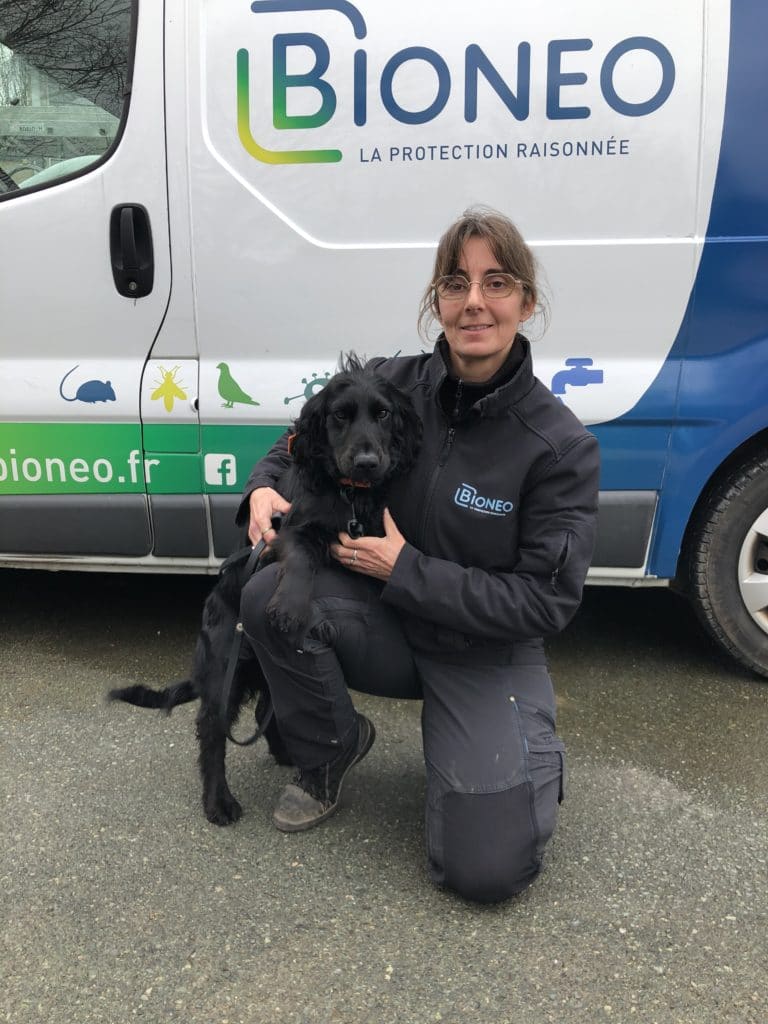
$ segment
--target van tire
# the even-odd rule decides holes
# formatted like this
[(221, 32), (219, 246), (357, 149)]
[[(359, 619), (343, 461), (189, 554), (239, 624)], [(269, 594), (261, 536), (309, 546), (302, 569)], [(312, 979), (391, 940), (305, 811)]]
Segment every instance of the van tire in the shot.
[(764, 576), (768, 595), (768, 455), (760, 454), (743, 464), (716, 483), (695, 514), (689, 536), (691, 541), (687, 554), (687, 591), (704, 626), (717, 642), (741, 664), (759, 675), (768, 677), (768, 607), (750, 612), (742, 595), (740, 575)]

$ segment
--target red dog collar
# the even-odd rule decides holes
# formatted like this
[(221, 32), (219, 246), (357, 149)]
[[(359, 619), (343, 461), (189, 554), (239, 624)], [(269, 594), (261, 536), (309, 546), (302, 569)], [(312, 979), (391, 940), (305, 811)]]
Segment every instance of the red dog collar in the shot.
[(371, 487), (371, 482), (355, 481), (350, 478), (342, 478), (339, 482), (341, 486), (363, 489)]

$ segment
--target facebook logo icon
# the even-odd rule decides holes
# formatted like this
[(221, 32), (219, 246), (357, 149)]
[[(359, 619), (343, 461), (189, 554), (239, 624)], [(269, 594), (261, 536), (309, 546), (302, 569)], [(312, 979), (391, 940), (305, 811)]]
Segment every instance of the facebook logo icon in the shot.
[(236, 460), (234, 454), (209, 453), (204, 456), (204, 475), (206, 484), (213, 486), (230, 486), (235, 485), (237, 476)]

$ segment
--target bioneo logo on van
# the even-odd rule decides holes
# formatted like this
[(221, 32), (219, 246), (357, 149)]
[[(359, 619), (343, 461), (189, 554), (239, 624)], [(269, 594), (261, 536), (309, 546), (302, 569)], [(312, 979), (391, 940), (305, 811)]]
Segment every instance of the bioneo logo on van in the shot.
[[(612, 238), (618, 229), (610, 202), (630, 206), (621, 229), (668, 237), (670, 212), (690, 206), (685, 173), (670, 175), (666, 169), (694, 158), (699, 145), (703, 24), (692, 7), (670, 18), (668, 0), (649, 0), (641, 5), (607, 5), (601, 0), (549, 0), (545, 18), (537, 0), (520, 0), (510, 9), (493, 0), (476, 0), (470, 5), (448, 5), (442, 0), (387, 0), (238, 0), (221, 19), (214, 3), (203, 4), (204, 145), (236, 181), (305, 240), (328, 247), (431, 245), (453, 215), (474, 201), (508, 211), (512, 196), (524, 196), (525, 232), (534, 243), (551, 237)], [(722, 49), (722, 60), (727, 62), (727, 38), (705, 43)]]
[[(237, 49), (237, 124), (240, 141), (249, 154), (263, 163), (336, 163), (350, 157), (365, 162), (451, 161), (473, 159), (507, 159), (519, 149), (509, 131), (496, 139), (474, 144), (449, 136), (433, 142), (393, 132), (399, 126), (449, 125), (456, 118), (472, 125), (482, 116), (481, 107), (496, 106), (508, 120), (510, 130), (536, 116), (536, 105), (546, 121), (577, 121), (591, 118), (595, 102), (626, 119), (653, 115), (668, 99), (675, 83), (675, 60), (666, 44), (650, 34), (598, 41), (582, 33), (534, 42), (525, 38), (500, 40), (494, 29), (497, 17), (484, 22), (473, 8), (471, 19), (442, 5), (437, 22), (424, 24), (414, 10), (401, 22), (397, 42), (373, 37), (361, 8), (345, 0), (256, 0), (249, 7), (260, 20), (258, 37), (270, 40), (271, 89), (252, 90), (250, 71), (264, 60), (262, 41), (259, 54), (246, 45)], [(334, 39), (317, 30), (319, 12), (336, 13), (353, 36), (334, 59)], [(390, 128), (380, 144), (355, 147), (354, 143), (373, 118)], [(522, 145), (548, 146), (553, 155), (581, 146), (586, 154), (594, 145), (586, 140), (553, 140)], [(259, 141), (270, 123), (290, 141), (276, 149)], [(327, 139), (333, 135), (353, 140), (352, 147), (307, 145), (306, 139)], [(627, 70), (639, 65), (651, 71), (644, 87), (627, 81)], [(450, 48), (442, 49), (432, 39), (448, 23), (453, 31)], [(291, 30), (269, 31), (276, 14)], [(590, 68), (595, 80), (590, 90), (579, 89), (589, 83)], [(555, 17), (545, 20), (557, 29)], [(578, 59), (587, 53), (593, 57), (588, 61)]]
[[(274, 225), (275, 266), (299, 278), (312, 304), (339, 307), (334, 288), (354, 288), (359, 320), (383, 307), (401, 331), (414, 313), (439, 234), (467, 207), (476, 203), (498, 209), (512, 217), (540, 260), (552, 316), (545, 333), (536, 321), (535, 372), (587, 423), (608, 421), (631, 409), (659, 372), (679, 330), (696, 271), (720, 154), (729, 54), (729, 5), (694, 3), (670, 5), (669, 0), (608, 4), (603, 0), (514, 0), (450, 4), (439, 0), (231, 0), (224, 18), (214, 2), (202, 4), (203, 153), (196, 154), (199, 231), (216, 236), (220, 198), (227, 195), (227, 223), (241, 252), (256, 252), (263, 225)], [(616, 314), (610, 328), (593, 312), (607, 295)], [(286, 311), (274, 302), (269, 314), (277, 323)]]

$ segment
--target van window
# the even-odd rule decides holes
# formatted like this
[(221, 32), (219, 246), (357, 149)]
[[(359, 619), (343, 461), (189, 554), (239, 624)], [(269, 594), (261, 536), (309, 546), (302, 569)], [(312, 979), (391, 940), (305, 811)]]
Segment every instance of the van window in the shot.
[(0, 0), (0, 200), (7, 199), (29, 187), (56, 181), (98, 161), (116, 140), (127, 101), (127, 88), (130, 76), (133, 0)]

